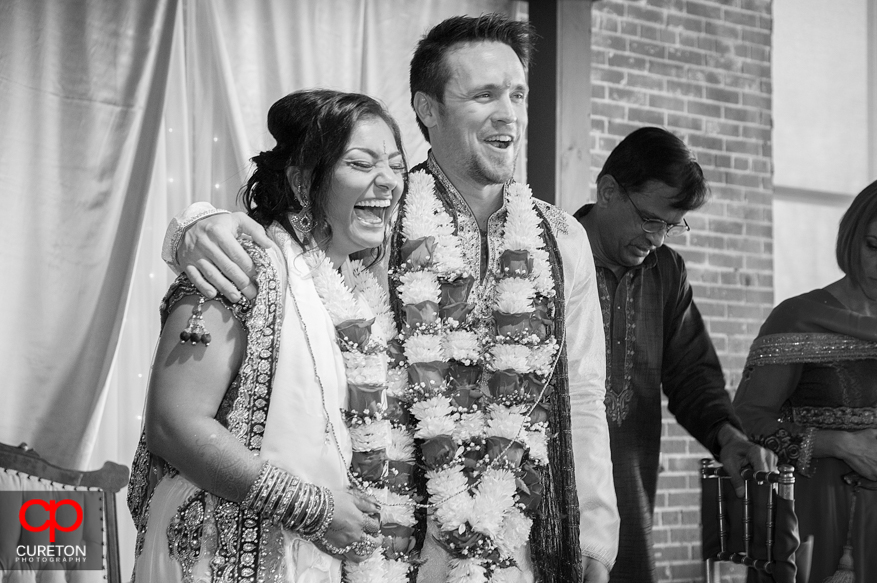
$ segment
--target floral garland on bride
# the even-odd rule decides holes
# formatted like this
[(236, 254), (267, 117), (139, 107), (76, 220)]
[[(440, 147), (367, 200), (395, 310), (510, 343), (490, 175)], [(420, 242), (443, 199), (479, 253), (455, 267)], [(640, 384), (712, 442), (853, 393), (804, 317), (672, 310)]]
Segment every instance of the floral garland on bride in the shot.
[(449, 216), (435, 195), (434, 178), (426, 172), (415, 172), (411, 175), (402, 221), (401, 265), (394, 275), (404, 313), (400, 337), (407, 363), (408, 391), (413, 433), (420, 446), (421, 461), (426, 468), (428, 503), (439, 528), (438, 542), (451, 554), (448, 583), (500, 583), (511, 580), (517, 570), (515, 557), (529, 539), (533, 516), (541, 502), (540, 468), (548, 463), (546, 388), (559, 347), (553, 333), (554, 279), (530, 188), (515, 183), (506, 188), (506, 217), (498, 260), (481, 283), (467, 270), (460, 239)]
[(400, 479), (400, 468), (411, 468), (414, 460), (414, 441), (407, 432), (399, 429), (388, 414), (386, 392), (389, 379), (399, 378), (399, 371), (388, 368), (387, 345), (397, 334), (386, 293), (371, 272), (358, 261), (350, 262), (350, 287), (322, 250), (315, 248), (305, 253), (315, 288), (333, 323), (344, 361), (348, 387), (348, 408), (343, 414), (350, 433), (353, 451), (350, 467), (352, 481), (375, 496), (381, 504), (381, 532), (384, 536), (384, 549), (361, 563), (345, 562), (343, 569), (345, 583), (407, 583), (414, 540), (412, 536), (415, 522), (412, 492), (407, 479)]

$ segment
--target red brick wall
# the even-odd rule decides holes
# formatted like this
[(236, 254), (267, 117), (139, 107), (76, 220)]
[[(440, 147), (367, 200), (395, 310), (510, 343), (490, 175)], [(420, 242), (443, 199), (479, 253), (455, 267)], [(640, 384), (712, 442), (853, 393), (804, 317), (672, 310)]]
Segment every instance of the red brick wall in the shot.
[[(609, 151), (628, 133), (644, 124), (664, 127), (682, 138), (695, 153), (712, 187), (712, 200), (702, 209), (686, 217), (693, 230), (673, 245), (686, 259), (695, 297), (720, 356), (729, 389), (736, 388), (749, 345), (773, 304), (772, 264), (771, 95), (770, 62), (772, 17), (770, 0), (603, 0), (593, 3), (592, 36), (592, 176), (596, 176)], [(655, 514), (654, 541), (660, 581), (680, 582), (703, 581), (703, 564), (700, 559), (699, 495), (698, 460), (707, 454), (664, 410), (662, 468)], [(723, 566), (723, 581), (741, 581), (741, 568)]]

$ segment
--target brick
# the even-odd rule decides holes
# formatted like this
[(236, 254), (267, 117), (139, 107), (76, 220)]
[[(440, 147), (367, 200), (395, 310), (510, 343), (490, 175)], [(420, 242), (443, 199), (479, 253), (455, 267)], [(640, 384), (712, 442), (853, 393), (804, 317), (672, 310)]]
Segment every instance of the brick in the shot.
[(745, 255), (750, 254), (760, 255), (760, 254), (764, 253), (764, 248), (765, 240), (747, 237), (741, 237), (739, 238), (729, 238), (727, 242), (727, 246), (726, 250), (730, 252), (738, 252)]
[(728, 8), (723, 11), (722, 21), (723, 20), (727, 23), (735, 24), (746, 27), (758, 28), (759, 15), (748, 11), (740, 11)]
[(751, 75), (757, 77), (765, 77), (770, 75), (770, 67), (769, 63), (767, 64), (750, 61), (742, 61), (742, 72), (747, 75)]
[(662, 441), (661, 447), (661, 451), (668, 454), (679, 453), (687, 453), (688, 450), (686, 440), (676, 439), (667, 439)]
[(641, 29), (640, 24), (636, 22), (626, 21), (622, 21), (620, 24), (620, 33), (632, 37), (639, 37), (641, 33)]
[[(669, 475), (665, 472), (659, 475), (658, 480), (658, 487), (663, 490), (685, 490), (688, 486), (687, 476), (685, 474), (677, 475)], [(662, 519), (661, 524), (672, 524), (663, 520)], [(666, 515), (669, 513), (665, 512), (660, 514)], [(674, 441), (686, 441), (684, 440), (671, 440)], [(664, 442), (662, 440), (662, 452)]]
[(704, 51), (709, 52), (716, 52), (717, 39), (711, 37), (703, 36), (698, 37), (698, 48)]
[[(716, 85), (720, 85), (723, 81), (721, 76), (717, 72), (706, 69), (699, 68), (697, 69), (691, 69), (687, 71), (687, 76), (690, 80), (698, 82)], [(703, 91), (707, 91), (705, 87)]]
[[(727, 175), (727, 179), (728, 183), (740, 186), (756, 188), (761, 187), (761, 177), (749, 173), (729, 172)], [(729, 145), (728, 150), (732, 149)]]
[(771, 52), (770, 47), (764, 46), (750, 45), (750, 57), (751, 59), (765, 63), (769, 63), (771, 56)]
[(644, 55), (649, 57), (662, 59), (666, 57), (667, 49), (665, 45), (651, 42), (637, 41), (631, 40), (628, 44), (628, 50), (633, 53)]
[(726, 119), (743, 123), (759, 123), (760, 118), (758, 110), (731, 106), (725, 106), (724, 111), (724, 116)]
[(702, 101), (697, 101), (693, 100), (688, 102), (687, 108), (689, 113), (709, 117), (714, 117), (718, 118), (722, 117), (722, 107), (716, 104)]
[(690, 548), (686, 546), (666, 545), (662, 545), (654, 548), (655, 561), (687, 561), (691, 559), (691, 553)]
[(697, 577), (702, 577), (703, 573), (702, 571), (703, 567), (700, 562), (696, 562), (692, 563), (676, 564), (669, 565), (670, 575), (674, 581), (677, 580), (684, 580), (688, 579), (692, 581), (701, 581)]
[(647, 101), (647, 95), (643, 91), (614, 86), (609, 88), (608, 93), (608, 98), (616, 102), (621, 102), (636, 105), (646, 105)]
[(732, 71), (739, 72), (743, 70), (743, 66), (746, 61), (732, 56), (713, 55), (707, 54), (704, 61), (706, 66), (712, 69), (720, 69), (726, 71)]
[(667, 49), (667, 60), (675, 61), (692, 65), (703, 65), (705, 61), (704, 53), (697, 51), (675, 47), (672, 47)]
[(698, 134), (692, 134), (689, 139), (688, 142), (689, 147), (696, 148), (703, 148), (705, 149), (723, 151), (723, 140), (715, 137)]
[(680, 12), (684, 11), (685, 4), (685, 0), (646, 0), (646, 4), (653, 7), (658, 8), (668, 9), (676, 12)]
[(703, 50), (707, 50), (700, 46), (700, 42), (699, 41), (701, 37), (698, 35), (687, 33), (682, 33), (680, 32), (678, 36), (679, 40), (678, 44), (681, 46), (695, 49), (699, 48)]
[[(668, 507), (688, 507), (695, 506), (700, 504), (700, 492), (668, 492), (667, 497)], [(675, 542), (683, 541), (696, 540), (688, 538), (688, 531), (695, 531), (698, 529), (678, 528), (671, 531), (671, 540)], [(700, 465), (696, 460), (690, 460), (686, 467), (692, 470)]]
[(670, 28), (679, 28), (697, 33), (703, 33), (705, 29), (705, 20), (681, 14), (676, 14), (670, 13), (667, 17), (666, 25)]
[(591, 93), (592, 103), (599, 100), (605, 100), (606, 98), (607, 89), (605, 85), (596, 83), (593, 83), (591, 87)]
[(712, 119), (705, 122), (705, 132), (709, 134), (715, 134), (727, 137), (739, 137), (741, 133), (740, 125), (732, 123), (727, 123), (717, 120)]
[(671, 94), (698, 98), (702, 98), (704, 94), (704, 89), (702, 85), (690, 82), (673, 80), (666, 80), (666, 86), (667, 92)]
[(732, 89), (723, 89), (719, 87), (707, 87), (705, 93), (705, 97), (713, 101), (720, 101), (723, 103), (727, 103), (740, 104), (740, 92)]
[(742, 154), (760, 155), (762, 151), (762, 147), (758, 142), (742, 140), (735, 140), (729, 139), (725, 141), (725, 147), (727, 151)]
[(666, 96), (667, 95), (653, 95), (648, 95), (648, 105), (653, 108), (657, 108), (666, 112), (675, 111), (685, 111), (685, 101), (679, 98)]
[[(593, 134), (598, 134), (605, 133), (606, 121), (601, 119), (596, 118), (592, 114), (591, 118), (591, 122), (592, 138), (593, 140)], [(592, 151), (596, 148), (592, 147)]]
[(711, 232), (716, 233), (742, 235), (744, 230), (744, 222), (737, 220), (724, 220), (712, 218), (708, 222), (708, 228)]
[(665, 88), (665, 80), (651, 75), (632, 72), (628, 72), (626, 84), (632, 88), (645, 89), (657, 92), (663, 92)]
[(667, 117), (667, 125), (671, 132), (675, 128), (697, 131), (702, 131), (703, 126), (703, 122), (700, 118), (683, 115), (675, 115), (671, 113)]
[(744, 263), (744, 258), (737, 254), (730, 254), (713, 252), (708, 254), (709, 265), (721, 268), (738, 269), (743, 267)]
[(743, 59), (751, 59), (751, 45), (745, 44), (735, 44), (732, 51), (733, 56)]
[(604, 116), (611, 119), (616, 118), (624, 118), (625, 107), (620, 104), (602, 100), (600, 101), (596, 101), (592, 103), (592, 116)]
[(722, 20), (722, 11), (720, 7), (713, 4), (704, 4), (704, 3), (688, 1), (686, 4), (686, 11), (689, 15), (698, 16), (710, 20)]
[(771, 6), (771, 0), (741, 0), (740, 5), (741, 9), (757, 13), (761, 15), (770, 14)]
[(686, 78), (686, 72), (685, 67), (677, 64), (652, 61), (648, 63), (648, 72), (651, 74), (682, 79)]
[(608, 133), (618, 136), (625, 136), (642, 126), (638, 124), (632, 124), (623, 120), (615, 119), (610, 119), (609, 122)]
[(719, 302), (712, 301), (704, 299), (705, 300), (698, 300), (697, 305), (701, 313), (705, 318), (714, 317), (722, 318), (727, 317), (729, 308), (726, 304)]
[(619, 32), (619, 26), (620, 26), (618, 18), (611, 16), (598, 14), (595, 12), (592, 18), (592, 27), (594, 31), (598, 31), (615, 33)]
[(771, 47), (771, 35), (769, 31), (756, 30), (742, 29), (742, 41), (766, 47)]
[(736, 170), (745, 171), (749, 171), (752, 166), (751, 160), (747, 158), (737, 157), (733, 157), (733, 168)]
[(645, 58), (632, 56), (609, 52), (607, 55), (607, 64), (612, 67), (616, 67), (625, 69), (646, 70), (648, 66), (648, 62)]
[(747, 126), (742, 128), (741, 136), (745, 138), (767, 142), (771, 141), (772, 137), (770, 126), (758, 127)]
[(592, 42), (593, 47), (601, 48), (612, 51), (625, 52), (628, 50), (628, 39), (622, 36), (613, 34), (601, 34), (599, 35), (594, 35)]
[(704, 31), (707, 35), (734, 40), (740, 40), (742, 36), (740, 29), (738, 27), (726, 24), (719, 21), (704, 21)]
[(723, 76), (723, 84), (727, 87), (738, 89), (742, 92), (758, 92), (760, 87), (760, 80), (755, 78), (731, 73), (725, 73)]
[(662, 25), (666, 23), (664, 11), (632, 3), (627, 3), (627, 14), (630, 18), (646, 22)]
[(664, 111), (636, 108), (632, 107), (628, 109), (628, 121), (640, 123), (644, 125), (663, 126), (665, 125), (665, 115)]
[(592, 9), (597, 14), (611, 14), (617, 16), (624, 16), (624, 3), (602, 2), (598, 3), (594, 3)]

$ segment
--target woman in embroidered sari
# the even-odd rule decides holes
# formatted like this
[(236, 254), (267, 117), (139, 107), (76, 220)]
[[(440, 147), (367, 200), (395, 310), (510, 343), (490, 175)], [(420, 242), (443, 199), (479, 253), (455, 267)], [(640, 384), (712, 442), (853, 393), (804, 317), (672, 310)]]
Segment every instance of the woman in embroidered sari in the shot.
[[(398, 126), (382, 105), (367, 96), (324, 90), (294, 92), (275, 103), (268, 113), (268, 128), (278, 145), (254, 157), (255, 170), (241, 194), (249, 215), (266, 228), (265, 251), (251, 244), (247, 247), (259, 269), (257, 299), (234, 304), (222, 297), (206, 301), (184, 275), (176, 280), (162, 303), (162, 333), (153, 364), (143, 436), (133, 468), (128, 500), (138, 531), (135, 572), (136, 581), (272, 581), (320, 583), (341, 582), (341, 560), (362, 561), (381, 545), (378, 501), (351, 488), (358, 480), (350, 474), (351, 437), (340, 410), (347, 405), (350, 370), (345, 358), (357, 351), (387, 361), (383, 350), (393, 331), (381, 326), (391, 319), (385, 294), (366, 270), (352, 267), (348, 255), (383, 246), (394, 207), (404, 187), (406, 168)], [(335, 333), (338, 313), (363, 316)], [(371, 284), (371, 301), (351, 287), (352, 280)]]
[[(837, 261), (845, 276), (839, 281), (782, 302), (769, 316), (752, 346), (734, 405), (751, 439), (776, 451), (781, 462), (795, 465), (797, 474), (795, 497), (801, 540), (812, 545), (812, 559), (809, 569), (809, 582), (849, 582), (868, 583), (877, 580), (877, 428), (877, 182), (872, 183), (856, 197), (840, 222), (836, 253)], [(804, 552), (798, 551), (799, 582), (808, 571)]]

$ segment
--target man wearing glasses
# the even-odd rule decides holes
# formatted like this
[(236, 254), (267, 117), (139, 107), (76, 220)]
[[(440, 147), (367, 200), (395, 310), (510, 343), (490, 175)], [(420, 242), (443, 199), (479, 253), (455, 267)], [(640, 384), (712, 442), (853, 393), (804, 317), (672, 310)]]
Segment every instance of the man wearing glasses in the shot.
[(716, 456), (734, 477), (738, 495), (742, 495), (741, 466), (748, 464), (759, 470), (776, 469), (773, 455), (746, 439), (728, 396), (719, 360), (692, 296), (683, 258), (664, 244), (665, 238), (683, 234), (689, 230), (683, 215), (704, 205), (709, 191), (701, 169), (682, 140), (661, 128), (647, 127), (632, 132), (610, 153), (597, 179), (597, 202), (582, 207), (575, 215), (587, 231), (595, 262), (607, 346), (606, 403), (616, 492), (621, 521), (619, 554), (610, 576), (611, 583), (648, 583), (656, 580), (651, 531), (658, 472), (662, 418), (661, 389), (668, 396), (669, 408), (679, 423)]

